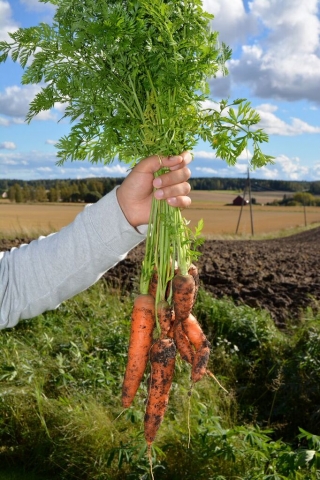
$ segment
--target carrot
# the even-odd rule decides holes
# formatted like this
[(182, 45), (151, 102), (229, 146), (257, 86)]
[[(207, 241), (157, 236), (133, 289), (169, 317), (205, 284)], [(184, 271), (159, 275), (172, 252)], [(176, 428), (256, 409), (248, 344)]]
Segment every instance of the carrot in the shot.
[(158, 430), (164, 417), (168, 402), (170, 389), (174, 373), (176, 352), (176, 348), (173, 340), (168, 338), (158, 339), (152, 346), (150, 352), (151, 373), (149, 390), (144, 421), (144, 434), (149, 450), (155, 438)]
[(182, 359), (188, 363), (192, 365), (194, 360), (195, 352), (188, 338), (184, 332), (182, 326), (181, 322), (175, 322), (173, 330), (174, 332), (174, 340), (178, 351)]
[(154, 270), (154, 271), (151, 278), (149, 285), (148, 293), (153, 296), (154, 300), (156, 298), (156, 294), (158, 282), (158, 274), (156, 270)]
[(195, 303), (197, 296), (199, 288), (200, 282), (199, 272), (197, 266), (193, 264), (191, 264), (189, 268), (188, 273), (189, 274), (194, 278), (195, 283), (195, 287), (194, 302)]
[(176, 321), (181, 321), (187, 318), (191, 312), (193, 305), (194, 301), (195, 289), (195, 283), (193, 278), (190, 274), (184, 275), (178, 274), (174, 276), (172, 282), (173, 304), (175, 313)]
[(161, 338), (162, 338), (166, 337), (171, 327), (172, 313), (172, 309), (168, 302), (165, 300), (163, 300), (158, 303), (157, 308), (157, 316), (158, 320), (161, 330)]
[(149, 354), (153, 339), (153, 331), (155, 324), (155, 305), (154, 298), (150, 295), (140, 295), (135, 299), (132, 313), (130, 337), (128, 353), (128, 360), (122, 388), (122, 403), (123, 407), (129, 407), (132, 402), (140, 384), (144, 374), (148, 360)]
[(199, 381), (207, 371), (206, 369), (209, 358), (210, 352), (210, 344), (202, 330), (200, 325), (195, 317), (190, 313), (189, 316), (182, 321), (182, 327), (191, 344), (195, 347), (196, 353), (193, 360), (191, 377), (193, 382)]
[(210, 372), (206, 369), (208, 362), (210, 354), (210, 344), (207, 339), (196, 352), (194, 358), (192, 366), (191, 379), (193, 383), (195, 383), (202, 379), (203, 376)]

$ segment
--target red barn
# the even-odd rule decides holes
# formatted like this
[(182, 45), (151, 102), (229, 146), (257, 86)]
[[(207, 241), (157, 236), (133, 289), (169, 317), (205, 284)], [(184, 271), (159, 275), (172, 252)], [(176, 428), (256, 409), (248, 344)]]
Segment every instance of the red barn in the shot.
[(248, 205), (249, 203), (249, 201), (243, 198), (243, 197), (239, 195), (239, 196), (236, 197), (233, 201), (233, 205), (237, 206)]

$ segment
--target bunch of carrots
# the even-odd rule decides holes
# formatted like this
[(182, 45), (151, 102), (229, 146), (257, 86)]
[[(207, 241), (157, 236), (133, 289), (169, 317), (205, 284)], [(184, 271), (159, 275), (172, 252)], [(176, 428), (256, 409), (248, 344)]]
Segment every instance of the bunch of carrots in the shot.
[(163, 200), (154, 200), (152, 207), (146, 243), (145, 257), (142, 268), (140, 287), (140, 295), (136, 297), (133, 307), (127, 365), (122, 388), (122, 404), (125, 408), (130, 407), (145, 373), (149, 361), (150, 363), (150, 376), (148, 382), (148, 394), (144, 422), (144, 433), (149, 451), (164, 417), (167, 406), (175, 368), (176, 356), (178, 352), (182, 359), (191, 365), (191, 380), (193, 384), (199, 381), (207, 372), (207, 365), (210, 353), (210, 345), (197, 320), (191, 312), (196, 300), (199, 284), (198, 270), (191, 260), (197, 255), (191, 248), (199, 235), (200, 225), (191, 241), (191, 232), (179, 209), (172, 208)]

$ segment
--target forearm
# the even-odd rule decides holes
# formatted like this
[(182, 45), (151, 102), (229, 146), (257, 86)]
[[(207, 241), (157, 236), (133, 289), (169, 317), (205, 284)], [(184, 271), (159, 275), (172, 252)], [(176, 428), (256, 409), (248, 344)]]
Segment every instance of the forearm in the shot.
[(109, 269), (125, 257), (128, 251), (144, 239), (126, 220), (119, 206), (115, 190), (96, 203), (86, 207), (71, 224), (64, 228), (59, 232), (49, 236), (41, 238), (4, 254), (0, 262), (0, 328), (12, 327), (21, 319), (31, 318), (47, 310), (54, 309), (63, 301), (84, 290), (94, 283)]

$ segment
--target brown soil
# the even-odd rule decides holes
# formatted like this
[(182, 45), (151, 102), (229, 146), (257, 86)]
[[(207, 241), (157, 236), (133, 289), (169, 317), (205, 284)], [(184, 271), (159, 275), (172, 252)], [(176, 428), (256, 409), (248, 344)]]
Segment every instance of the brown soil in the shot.
[[(286, 319), (299, 317), (301, 311), (308, 307), (320, 309), (320, 227), (295, 235), (280, 239), (257, 241), (258, 240), (242, 241), (207, 240), (201, 248), (202, 254), (197, 263), (200, 273), (200, 279), (202, 286), (216, 298), (227, 296), (232, 298), (238, 304), (246, 304), (252, 307), (268, 309), (278, 326), (284, 325)], [(106, 273), (105, 278), (114, 286), (126, 291), (138, 290), (138, 280), (140, 267), (144, 251), (144, 243), (129, 252), (128, 257)], [(28, 243), (29, 239), (17, 239), (14, 241), (0, 240), (0, 250), (7, 250), (22, 243)]]

